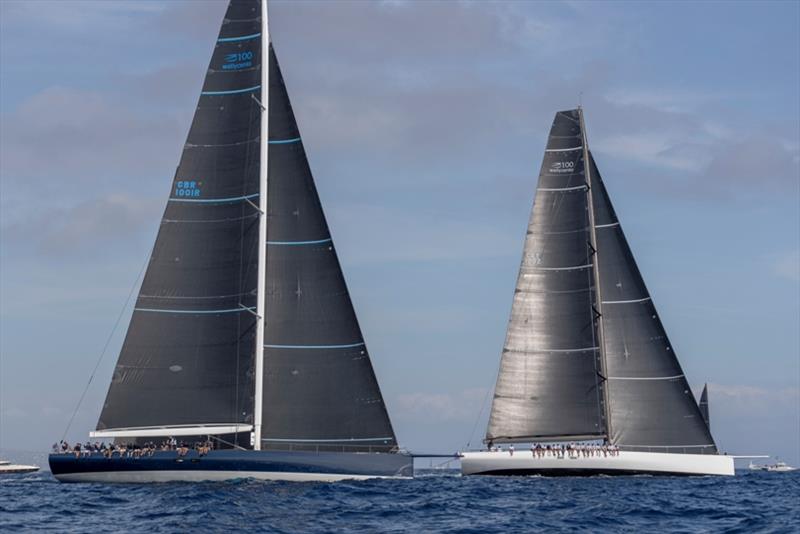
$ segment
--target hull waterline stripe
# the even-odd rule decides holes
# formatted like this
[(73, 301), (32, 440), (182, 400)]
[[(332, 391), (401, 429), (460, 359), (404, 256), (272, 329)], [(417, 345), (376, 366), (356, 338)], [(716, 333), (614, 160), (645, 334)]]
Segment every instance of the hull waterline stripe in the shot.
[(610, 376), (606, 379), (613, 380), (645, 380), (643, 381), (650, 380), (668, 380), (677, 379), (685, 376), (681, 373), (680, 375), (661, 377), (612, 377)]
[(616, 223), (612, 223), (600, 225), (595, 225), (595, 228), (608, 228), (615, 227), (619, 226), (619, 222), (614, 222)]
[(261, 36), (261, 32), (253, 34), (243, 36), (224, 38), (220, 38), (216, 41), (219, 43), (228, 42), (234, 42), (248, 40), (257, 38)]
[(258, 197), (259, 195), (258, 193), (244, 196), (223, 198), (207, 199), (190, 199), (174, 198), (170, 198), (169, 201), (174, 202), (204, 203), (223, 203), (234, 202), (248, 199)]
[(566, 152), (578, 150), (582, 150), (584, 146), (580, 146), (571, 148), (551, 149), (546, 149), (545, 151), (546, 153), (551, 152)]
[(649, 297), (644, 297), (646, 298), (628, 300), (608, 301), (602, 301), (602, 304), (621, 304), (636, 303), (640, 303), (645, 302), (651, 300), (651, 298)]
[(288, 345), (266, 344), (264, 346), (265, 348), (282, 349), (334, 349), (353, 348), (362, 346), (366, 346), (364, 342), (359, 343), (338, 345)]
[(270, 140), (269, 139), (268, 144), (286, 144), (295, 143), (301, 141), (301, 137), (297, 137), (295, 138), (288, 139), (282, 140)]
[(550, 192), (574, 191), (579, 190), (586, 189), (586, 184), (578, 186), (563, 188), (538, 188), (537, 191)]
[(239, 308), (212, 310), (187, 310), (165, 309), (139, 308), (134, 308), (134, 311), (161, 313), (195, 314), (208, 314), (231, 313), (236, 313), (246, 311), (255, 311), (257, 307), (241, 307)]
[(291, 442), (314, 443), (325, 443), (358, 442), (379, 441), (394, 440), (394, 437), (388, 436), (390, 437), (364, 438), (352, 438), (330, 439), (299, 439), (283, 438), (279, 439), (267, 438), (262, 438), (261, 442)]
[(286, 246), (308, 245), (329, 243), (333, 241), (330, 237), (326, 239), (317, 240), (301, 241), (267, 241), (267, 245)]
[[(539, 271), (565, 271), (578, 270), (590, 268), (594, 265), (592, 263), (578, 266), (566, 267), (532, 267), (531, 269)], [(531, 276), (531, 273), (523, 273), (523, 276)]]
[(261, 85), (251, 87), (242, 89), (235, 90), (221, 91), (205, 91), (201, 92), (201, 96), (217, 96), (243, 93), (255, 91), (260, 89)]

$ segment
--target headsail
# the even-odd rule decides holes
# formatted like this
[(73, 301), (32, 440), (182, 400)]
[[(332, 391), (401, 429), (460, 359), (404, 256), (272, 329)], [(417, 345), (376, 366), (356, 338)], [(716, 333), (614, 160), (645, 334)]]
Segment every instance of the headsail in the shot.
[(257, 273), (258, 212), (251, 203), (259, 198), (259, 136), (261, 111), (253, 96), (260, 97), (260, 53), (261, 9), (258, 0), (235, 0), (230, 3), (212, 56), (199, 101), (128, 330), (96, 429), (189, 425), (252, 423), (254, 343)]
[(599, 350), (593, 312), (594, 292), (587, 186), (584, 171), (583, 143), (578, 111), (572, 110), (557, 113), (550, 131), (528, 229), (494, 396), (486, 441), (520, 441), (525, 439), (550, 438), (578, 439), (604, 436)]
[(304, 446), (340, 446), (391, 449), (396, 447), (396, 440), (355, 314), (317, 192), (288, 95), (275, 54), (271, 47), (269, 60), (270, 74), (270, 119), (266, 285), (265, 377), (264, 384), (262, 447)]
[(594, 160), (590, 153), (597, 246), (597, 266), (601, 287), (605, 360), (611, 434), (609, 438), (612, 443), (627, 449), (669, 452), (716, 453), (716, 446), (691, 391), (637, 266)]
[(710, 428), (709, 404), (708, 401), (708, 387), (705, 383), (703, 388), (698, 406), (699, 406), (700, 412), (707, 426)]

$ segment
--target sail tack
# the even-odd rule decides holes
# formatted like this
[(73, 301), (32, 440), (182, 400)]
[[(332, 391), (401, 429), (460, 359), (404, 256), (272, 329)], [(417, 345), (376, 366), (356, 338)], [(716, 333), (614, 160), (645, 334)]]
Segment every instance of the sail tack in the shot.
[(604, 354), (607, 376), (607, 387), (610, 418), (610, 442), (630, 450), (658, 450), (666, 452), (716, 453), (716, 447), (667, 336), (626, 239), (594, 159), (590, 155), (598, 255), (598, 269), (601, 287), (604, 334)]
[(570, 438), (602, 436), (605, 431), (602, 419), (600, 381), (598, 371), (599, 348), (594, 324), (592, 255), (581, 129), (577, 111), (557, 112), (550, 132), (527, 233), (486, 437), (487, 441), (511, 441), (529, 438)]

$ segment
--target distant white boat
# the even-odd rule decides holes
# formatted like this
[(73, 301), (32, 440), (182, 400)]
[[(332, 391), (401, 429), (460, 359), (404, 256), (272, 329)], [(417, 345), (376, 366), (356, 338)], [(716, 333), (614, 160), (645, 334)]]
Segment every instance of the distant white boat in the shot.
[(766, 470), (772, 472), (784, 472), (795, 471), (797, 468), (788, 465), (784, 462), (778, 462), (773, 465), (766, 466)]
[(759, 465), (752, 462), (748, 466), (750, 470), (760, 471), (777, 472), (788, 472), (797, 470), (797, 468), (790, 466), (784, 462), (779, 461), (774, 464), (770, 465)]
[(0, 460), (0, 475), (15, 474), (35, 472), (41, 469), (37, 466), (28, 465), (12, 464), (8, 461), (4, 460)]

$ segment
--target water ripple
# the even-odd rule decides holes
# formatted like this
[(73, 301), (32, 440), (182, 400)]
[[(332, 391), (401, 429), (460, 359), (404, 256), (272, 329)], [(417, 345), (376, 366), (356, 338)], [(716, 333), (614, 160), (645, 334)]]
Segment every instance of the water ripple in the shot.
[(593, 478), (517, 478), (424, 476), (408, 481), (382, 480), (335, 483), (295, 483), (242, 480), (225, 483), (130, 485), (60, 484), (47, 473), (0, 479), (0, 532), (48, 530), (59, 532), (126, 532), (132, 530), (156, 533), (245, 530), (282, 533), (303, 532), (411, 532), (486, 533), (544, 531), (595, 532), (599, 531), (742, 532), (795, 532), (800, 521), (800, 473), (746, 473), (733, 478), (673, 478), (669, 477)]

